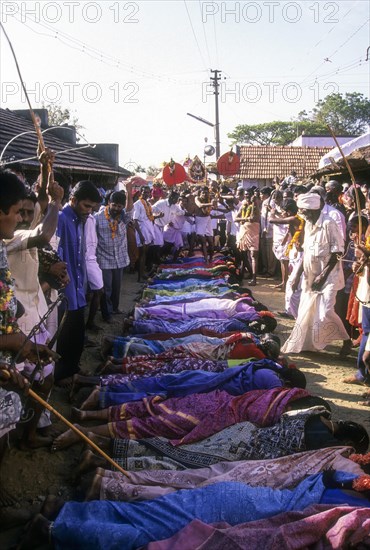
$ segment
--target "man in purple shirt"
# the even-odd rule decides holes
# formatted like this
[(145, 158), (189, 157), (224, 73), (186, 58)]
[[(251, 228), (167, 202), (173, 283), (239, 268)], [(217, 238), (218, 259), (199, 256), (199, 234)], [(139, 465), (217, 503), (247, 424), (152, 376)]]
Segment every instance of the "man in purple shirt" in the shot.
[(55, 382), (64, 385), (72, 375), (78, 372), (80, 358), (83, 350), (85, 333), (84, 312), (86, 304), (86, 276), (85, 253), (84, 223), (96, 204), (101, 202), (101, 196), (95, 185), (89, 181), (80, 181), (73, 189), (69, 201), (60, 212), (57, 231), (57, 236), (59, 240), (58, 252), (62, 260), (67, 263), (67, 269), (70, 281), (63, 291), (68, 301), (66, 318), (60, 333), (57, 344), (57, 352), (62, 356), (55, 367)]

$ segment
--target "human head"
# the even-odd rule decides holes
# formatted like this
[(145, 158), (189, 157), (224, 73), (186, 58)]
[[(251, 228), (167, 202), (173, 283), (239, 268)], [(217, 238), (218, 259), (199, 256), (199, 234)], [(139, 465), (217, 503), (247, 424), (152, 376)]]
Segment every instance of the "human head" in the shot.
[(293, 368), (287, 367), (289, 368), (284, 368), (282, 372), (281, 371), (281, 376), (284, 380), (285, 386), (291, 387), (295, 387), (303, 389), (307, 388), (306, 387), (307, 381), (305, 376), (303, 372), (297, 368)]
[(81, 218), (84, 222), (92, 212), (96, 204), (101, 202), (101, 197), (99, 192), (96, 186), (91, 182), (87, 180), (79, 181), (72, 190), (69, 203), (79, 218)]
[(170, 205), (173, 205), (177, 203), (179, 198), (179, 193), (175, 191), (171, 191), (168, 196), (168, 201)]
[(298, 208), (296, 203), (297, 202), (292, 199), (287, 199), (282, 202), (281, 207), (282, 211), (288, 216), (294, 216), (298, 213)]
[(342, 183), (341, 185), (337, 180), (329, 180), (325, 185), (325, 190), (328, 195), (330, 193), (334, 198), (334, 196), (339, 197), (339, 196), (343, 191)]
[(357, 453), (366, 453), (369, 445), (369, 437), (367, 432), (363, 426), (355, 422), (349, 421), (344, 421), (340, 420), (337, 424), (338, 426), (334, 433), (335, 438), (339, 440), (343, 445), (348, 445), (354, 447)]
[(236, 191), (236, 196), (239, 201), (241, 201), (243, 200), (245, 195), (245, 191), (243, 187), (241, 186), (239, 186)]
[(28, 191), (25, 198), (22, 202), (22, 206), (20, 212), (22, 219), (22, 221), (17, 225), (17, 229), (24, 229), (28, 230), (30, 227), (34, 219), (35, 207), (36, 201), (37, 203), (37, 198), (34, 192)]
[(147, 200), (149, 198), (151, 193), (150, 188), (149, 186), (142, 186), (140, 189), (140, 196), (145, 200)]
[(0, 239), (9, 239), (13, 238), (15, 229), (17, 225), (21, 220), (20, 210), (22, 205), (22, 201), (26, 195), (25, 187), (21, 180), (13, 173), (7, 170), (0, 172)]
[(123, 210), (126, 203), (126, 193), (123, 191), (115, 191), (110, 195), (108, 205), (109, 209), (109, 213), (115, 218), (120, 216)]
[(313, 193), (307, 193), (299, 196), (297, 200), (297, 205), (300, 216), (309, 221), (315, 223), (319, 217), (322, 206), (322, 200), (319, 194)]
[(272, 190), (270, 187), (264, 187), (260, 189), (260, 195), (262, 200), (265, 200), (269, 198), (271, 194)]

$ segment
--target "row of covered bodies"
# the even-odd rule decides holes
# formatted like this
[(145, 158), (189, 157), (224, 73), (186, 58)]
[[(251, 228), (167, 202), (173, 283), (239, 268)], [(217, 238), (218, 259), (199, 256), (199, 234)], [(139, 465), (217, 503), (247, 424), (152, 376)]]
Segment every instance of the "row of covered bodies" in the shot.
[(370, 508), (364, 493), (345, 492), (337, 487), (358, 488), (366, 477), (359, 464), (366, 462), (366, 454), (360, 461), (353, 451), (365, 453), (369, 443), (361, 429), (350, 442), (347, 428), (332, 420), (328, 404), (306, 392), (304, 373), (289, 367), (280, 354), (279, 340), (270, 333), (277, 326), (273, 315), (246, 290), (233, 284), (234, 268), (228, 258), (217, 255), (210, 266), (198, 257), (183, 259), (179, 264), (163, 265), (147, 287), (130, 320), (125, 325), (126, 335), (105, 340), (104, 351), (110, 356), (99, 379), (100, 387), (95, 392), (99, 411), (84, 410), (83, 420), (105, 419), (110, 439), (108, 448), (115, 461), (129, 472), (127, 477), (102, 465), (95, 477), (95, 489), (86, 503), (68, 502), (62, 508), (52, 526), (52, 536), (58, 547), (65, 548), (73, 541), (80, 548), (148, 547), (152, 549), (220, 547), (227, 541), (243, 548), (258, 548), (262, 539), (268, 549), (278, 540), (297, 539), (297, 531), (306, 545), (321, 542), (346, 545), (355, 540), (369, 541)]

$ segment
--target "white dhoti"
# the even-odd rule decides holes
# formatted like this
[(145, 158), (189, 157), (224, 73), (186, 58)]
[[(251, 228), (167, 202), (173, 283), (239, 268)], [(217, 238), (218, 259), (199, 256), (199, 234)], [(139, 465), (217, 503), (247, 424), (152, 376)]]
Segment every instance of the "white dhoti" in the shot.
[(319, 351), (323, 349), (331, 342), (337, 340), (345, 340), (349, 338), (348, 334), (341, 320), (334, 310), (337, 291), (332, 284), (328, 284), (320, 292), (316, 292), (303, 288), (302, 291), (298, 313), (295, 325), (291, 334), (281, 349), (282, 353), (298, 353), (302, 351)]
[(212, 220), (210, 216), (197, 216), (195, 217), (196, 229), (196, 234), (199, 236), (213, 237)]

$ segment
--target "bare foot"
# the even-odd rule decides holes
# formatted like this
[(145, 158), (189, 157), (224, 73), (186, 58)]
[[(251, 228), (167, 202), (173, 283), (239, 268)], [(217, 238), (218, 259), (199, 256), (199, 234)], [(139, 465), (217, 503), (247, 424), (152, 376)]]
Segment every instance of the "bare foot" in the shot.
[[(68, 429), (68, 430), (55, 439), (52, 444), (51, 449), (52, 452), (56, 452), (62, 449), (67, 448), (72, 445), (76, 443), (82, 441), (78, 434), (73, 431), (72, 429)], [(84, 428), (75, 423), (75, 427), (79, 429), (80, 431), (84, 431)]]
[(37, 514), (30, 525), (30, 526), (25, 535), (20, 543), (17, 547), (17, 550), (30, 550), (38, 548), (43, 546), (48, 543), (50, 522), (41, 514)]
[(359, 402), (358, 403), (359, 405), (366, 406), (370, 407), (370, 400), (365, 400), (367, 401)]
[(51, 437), (45, 437), (41, 435), (34, 435), (28, 439), (24, 439), (20, 440), (19, 445), (19, 449), (25, 451), (32, 449), (36, 449), (44, 447), (49, 447), (54, 439)]
[(81, 461), (78, 468), (78, 473), (81, 475), (86, 473), (99, 467), (105, 468), (110, 464), (102, 457), (96, 455), (89, 449), (82, 454)]
[(54, 521), (65, 502), (63, 499), (55, 495), (48, 495), (45, 500), (41, 508), (40, 513), (49, 520)]
[(366, 399), (370, 398), (370, 391), (367, 391), (363, 393), (362, 396), (362, 397)]
[(49, 438), (54, 439), (60, 435), (61, 435), (62, 431), (59, 427), (59, 429), (52, 424), (51, 425), (41, 428), (37, 428), (38, 435)]
[(89, 491), (86, 493), (86, 497), (85, 499), (86, 501), (91, 500), (100, 500), (100, 491), (102, 480), (102, 476), (97, 473), (94, 477), (91, 484)]
[(349, 377), (342, 380), (342, 382), (348, 384), (364, 386), (366, 384), (360, 380), (359, 380), (354, 376), (350, 377)]
[(99, 408), (99, 400), (100, 390), (98, 386), (96, 386), (96, 387), (82, 404), (80, 407), (80, 410), (95, 410)]
[(84, 420), (85, 416), (85, 413), (79, 409), (75, 407), (71, 407), (71, 416), (74, 421), (80, 421)]

